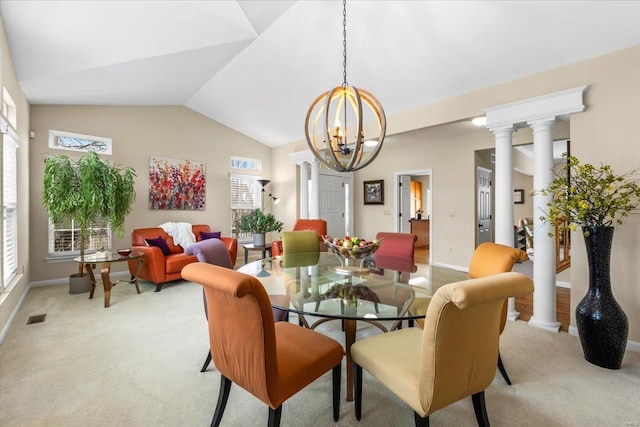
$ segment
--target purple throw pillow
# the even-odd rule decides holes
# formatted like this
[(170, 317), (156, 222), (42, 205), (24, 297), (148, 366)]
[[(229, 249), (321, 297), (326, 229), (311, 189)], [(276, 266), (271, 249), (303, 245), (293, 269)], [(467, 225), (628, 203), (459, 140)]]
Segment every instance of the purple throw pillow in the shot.
[(200, 236), (201, 240), (205, 240), (215, 238), (220, 239), (221, 237), (221, 233), (220, 231), (216, 232), (210, 232), (200, 231)]
[(171, 252), (165, 240), (160, 236), (156, 237), (158, 238), (152, 239), (145, 239), (146, 244), (149, 246), (154, 246), (160, 248), (165, 256), (167, 256), (171, 254)]

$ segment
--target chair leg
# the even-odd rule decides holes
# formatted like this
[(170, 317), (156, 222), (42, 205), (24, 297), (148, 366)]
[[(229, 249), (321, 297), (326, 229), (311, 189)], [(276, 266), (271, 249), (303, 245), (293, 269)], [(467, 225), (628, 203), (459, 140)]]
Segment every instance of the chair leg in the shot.
[(508, 385), (511, 385), (512, 383), (508, 375), (504, 366), (499, 352), (498, 357), (498, 368), (501, 374)]
[(281, 419), (281, 414), (282, 406), (281, 404), (278, 408), (274, 409), (273, 410), (270, 406), (269, 408), (268, 427), (279, 427)]
[(480, 392), (472, 395), (472, 399), (475, 413), (476, 417), (479, 427), (488, 427), (490, 426), (486, 409), (484, 391)]
[(155, 292), (160, 292), (161, 288), (162, 290), (163, 284), (156, 284), (156, 287)]
[(201, 372), (205, 372), (207, 369), (209, 365), (212, 360), (211, 351), (209, 351), (203, 366), (202, 367), (200, 371)]
[(422, 417), (416, 413), (414, 410), (414, 416), (415, 426), (418, 427), (429, 427), (429, 418), (428, 416), (424, 417)]
[(222, 375), (221, 376), (220, 391), (214, 415), (211, 423), (211, 427), (217, 427), (220, 425), (230, 392), (232, 382), (228, 379)]
[(333, 388), (333, 417), (335, 422), (337, 422), (339, 418), (340, 408), (340, 402), (341, 380), (341, 363), (340, 363), (334, 367), (332, 372)]
[(354, 397), (355, 415), (357, 420), (360, 421), (361, 417), (362, 403), (362, 381), (363, 371), (362, 367), (358, 365), (354, 361), (355, 373), (355, 384)]

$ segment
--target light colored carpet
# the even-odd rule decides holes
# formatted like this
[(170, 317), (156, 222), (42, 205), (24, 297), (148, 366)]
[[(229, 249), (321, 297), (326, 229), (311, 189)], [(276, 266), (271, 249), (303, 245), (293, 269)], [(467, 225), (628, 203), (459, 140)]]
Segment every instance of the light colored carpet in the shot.
[[(102, 290), (97, 290), (95, 299), (88, 301), (88, 294), (69, 295), (66, 286), (52, 286), (32, 289), (0, 349), (0, 425), (5, 427), (22, 426), (204, 426), (210, 423), (218, 394), (219, 375), (212, 365), (206, 373), (198, 372), (208, 351), (207, 330), (203, 311), (201, 288), (191, 283), (178, 282), (155, 294), (152, 284), (141, 282), (142, 294), (137, 295), (132, 285), (119, 284), (112, 292), (110, 309), (103, 308)], [(610, 426), (637, 425), (640, 420), (640, 354), (627, 351), (621, 370), (605, 370), (584, 361), (577, 337), (540, 330), (521, 322), (509, 322), (501, 340), (501, 354), (514, 385), (508, 387), (499, 374), (485, 393), (489, 417), (493, 426)], [(355, 419), (353, 405), (343, 398), (339, 422), (333, 424), (331, 416), (331, 381), (329, 373), (283, 404), (282, 426), (413, 426), (413, 411), (370, 377), (364, 376), (363, 418), (359, 424)], [(262, 426), (267, 422), (267, 406), (234, 385), (224, 417), (223, 426)], [(433, 426), (476, 426), (470, 398), (433, 413), (430, 420)], [(318, 329), (342, 341), (339, 322), (328, 322)], [(29, 316), (47, 313), (45, 323), (25, 325)], [(359, 329), (358, 338), (380, 332), (364, 323)]]

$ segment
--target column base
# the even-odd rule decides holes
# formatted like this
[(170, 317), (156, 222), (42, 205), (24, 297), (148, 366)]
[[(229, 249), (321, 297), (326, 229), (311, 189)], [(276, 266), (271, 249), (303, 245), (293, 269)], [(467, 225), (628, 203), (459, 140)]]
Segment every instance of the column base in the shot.
[(549, 322), (541, 321), (532, 316), (529, 321), (529, 325), (550, 331), (558, 333), (561, 325), (560, 322), (555, 321), (553, 322)]

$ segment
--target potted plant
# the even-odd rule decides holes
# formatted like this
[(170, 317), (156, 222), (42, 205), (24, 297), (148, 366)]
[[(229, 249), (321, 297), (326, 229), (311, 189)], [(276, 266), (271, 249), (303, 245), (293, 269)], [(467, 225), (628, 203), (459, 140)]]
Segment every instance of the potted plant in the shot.
[[(116, 231), (121, 238), (124, 234), (125, 217), (130, 213), (135, 197), (134, 183), (135, 171), (129, 167), (121, 168), (100, 159), (96, 152), (90, 152), (76, 161), (64, 155), (46, 157), (45, 161), (44, 182), (42, 200), (51, 220), (55, 224), (76, 222), (80, 231), (80, 256), (83, 258), (90, 226), (98, 221), (106, 221), (112, 231)], [(70, 286), (70, 293), (86, 292), (89, 288), (88, 279), (84, 276), (81, 262), (78, 274), (71, 276), (70, 284), (74, 277), (80, 277), (86, 285)], [(81, 287), (86, 286), (86, 291)]]
[(637, 169), (621, 175), (615, 175), (611, 167), (607, 165), (597, 167), (590, 164), (581, 164), (577, 158), (565, 155), (567, 162), (548, 188), (539, 192), (544, 195), (552, 195), (553, 199), (547, 203), (550, 211), (539, 219), (554, 223), (557, 218), (566, 218), (571, 230), (581, 226), (586, 245), (589, 268), (589, 291), (576, 308), (576, 321), (580, 339), (586, 360), (599, 366), (612, 369), (620, 369), (627, 342), (628, 330), (628, 318), (613, 296), (610, 281), (610, 256), (614, 229), (613, 224), (622, 224), (622, 219), (639, 206), (640, 200), (640, 186)]
[(248, 214), (242, 217), (239, 224), (239, 228), (241, 231), (253, 233), (253, 241), (255, 246), (265, 246), (265, 233), (278, 231), (279, 233), (283, 228), (283, 223), (277, 220), (273, 214), (267, 213), (260, 209), (255, 209)]

